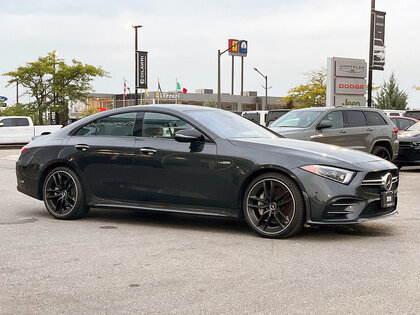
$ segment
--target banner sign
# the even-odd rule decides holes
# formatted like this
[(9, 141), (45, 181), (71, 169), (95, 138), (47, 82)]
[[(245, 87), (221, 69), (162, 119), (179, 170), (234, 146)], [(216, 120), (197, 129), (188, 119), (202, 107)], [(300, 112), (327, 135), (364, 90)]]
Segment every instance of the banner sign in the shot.
[(386, 12), (377, 11), (373, 11), (374, 13), (374, 45), (380, 46), (384, 46), (385, 44), (385, 18)]
[(3, 96), (0, 96), (0, 103), (5, 102), (8, 100), (7, 97)]
[(147, 63), (148, 52), (142, 51), (136, 51), (137, 65), (137, 72), (136, 70), (137, 76), (137, 84), (136, 88), (144, 89), (148, 89), (147, 70), (148, 70)]

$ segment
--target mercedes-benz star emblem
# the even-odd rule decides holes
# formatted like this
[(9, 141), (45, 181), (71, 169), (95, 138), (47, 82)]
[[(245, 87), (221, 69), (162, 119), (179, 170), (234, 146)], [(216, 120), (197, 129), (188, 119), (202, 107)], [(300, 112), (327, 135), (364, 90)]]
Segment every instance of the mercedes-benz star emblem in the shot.
[(381, 177), (382, 182), (382, 186), (388, 191), (392, 188), (392, 174), (390, 173), (388, 173)]

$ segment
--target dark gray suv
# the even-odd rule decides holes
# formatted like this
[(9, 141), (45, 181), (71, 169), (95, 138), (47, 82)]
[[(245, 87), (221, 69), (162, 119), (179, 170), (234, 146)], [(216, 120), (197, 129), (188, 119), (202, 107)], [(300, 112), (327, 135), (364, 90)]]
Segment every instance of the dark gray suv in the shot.
[(309, 108), (294, 110), (281, 117), (271, 124), (269, 128), (287, 138), (291, 138), (326, 143), (363, 151), (376, 155), (387, 160), (392, 160), (396, 158), (398, 154), (399, 144), (397, 137), (398, 130), (389, 119), (382, 111), (375, 109), (363, 107), (314, 107)]

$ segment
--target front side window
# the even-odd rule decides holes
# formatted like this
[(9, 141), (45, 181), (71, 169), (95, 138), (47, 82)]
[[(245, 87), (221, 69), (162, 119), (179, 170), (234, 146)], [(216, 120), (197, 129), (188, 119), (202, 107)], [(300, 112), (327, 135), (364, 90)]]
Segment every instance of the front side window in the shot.
[(352, 110), (344, 112), (346, 115), (347, 127), (357, 127), (366, 126), (366, 119), (362, 111), (357, 111)]
[(293, 127), (304, 128), (308, 127), (321, 115), (322, 111), (302, 110), (295, 110), (297, 111), (292, 111), (284, 115), (271, 124), (270, 127)]
[(3, 118), (0, 122), (4, 124), (2, 125), (5, 127), (11, 127), (12, 125), (12, 118), (5, 118), (4, 120)]
[(79, 129), (75, 135), (80, 136), (94, 136), (92, 135), (101, 136), (133, 136), (133, 129), (135, 124), (136, 118), (136, 112), (131, 112), (104, 117), (88, 124)]
[(407, 130), (412, 131), (420, 131), (420, 121), (416, 123), (407, 129)]
[(343, 128), (344, 126), (344, 122), (343, 115), (342, 111), (334, 111), (325, 116), (324, 120), (328, 120), (331, 121), (332, 125), (331, 129), (332, 128)]
[(162, 138), (173, 139), (176, 132), (180, 130), (191, 129), (196, 129), (181, 119), (177, 117), (171, 115), (159, 113), (151, 112), (145, 112), (142, 125), (142, 137)]

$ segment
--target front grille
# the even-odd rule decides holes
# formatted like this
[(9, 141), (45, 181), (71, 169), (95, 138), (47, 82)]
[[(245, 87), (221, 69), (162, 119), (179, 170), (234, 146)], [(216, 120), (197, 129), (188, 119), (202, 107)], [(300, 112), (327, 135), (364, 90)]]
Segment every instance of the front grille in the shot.
[(392, 185), (391, 190), (393, 190), (397, 189), (399, 179), (397, 170), (386, 170), (382, 171), (379, 171), (371, 172), (367, 174), (362, 182), (362, 186), (363, 190), (364, 191), (371, 194), (378, 194), (382, 191), (384, 191), (384, 188), (382, 182), (382, 177), (388, 173), (391, 172), (392, 178)]
[(381, 205), (381, 200), (377, 200), (372, 202), (361, 212), (360, 217), (361, 218), (370, 218), (378, 216), (385, 215), (391, 213), (395, 210), (395, 207), (387, 208), (382, 208)]

